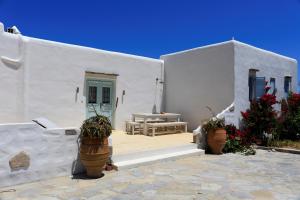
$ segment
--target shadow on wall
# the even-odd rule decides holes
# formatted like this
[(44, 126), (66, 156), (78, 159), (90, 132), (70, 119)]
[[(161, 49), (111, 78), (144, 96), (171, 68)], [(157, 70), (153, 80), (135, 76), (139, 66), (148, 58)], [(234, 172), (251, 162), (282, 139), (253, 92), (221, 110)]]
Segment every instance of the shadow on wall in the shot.
[(72, 164), (72, 168), (71, 172), (73, 176), (73, 178), (80, 177), (81, 177), (81, 175), (86, 173), (86, 170), (82, 163), (80, 159), (80, 136), (79, 134), (76, 141), (77, 145), (77, 156), (75, 160), (74, 160)]

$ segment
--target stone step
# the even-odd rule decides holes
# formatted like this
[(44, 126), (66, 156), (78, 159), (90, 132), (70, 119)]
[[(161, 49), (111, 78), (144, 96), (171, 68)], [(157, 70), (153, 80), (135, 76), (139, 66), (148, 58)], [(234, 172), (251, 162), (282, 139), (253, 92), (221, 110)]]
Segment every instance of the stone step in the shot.
[(122, 155), (117, 155), (113, 156), (114, 164), (120, 169), (126, 168), (130, 168), (153, 163), (164, 160), (170, 160), (189, 156), (194, 155), (203, 155), (205, 151), (201, 149), (197, 149), (197, 145), (193, 144), (188, 144), (190, 145), (184, 145), (168, 148), (159, 149), (155, 150), (145, 151), (133, 153)]

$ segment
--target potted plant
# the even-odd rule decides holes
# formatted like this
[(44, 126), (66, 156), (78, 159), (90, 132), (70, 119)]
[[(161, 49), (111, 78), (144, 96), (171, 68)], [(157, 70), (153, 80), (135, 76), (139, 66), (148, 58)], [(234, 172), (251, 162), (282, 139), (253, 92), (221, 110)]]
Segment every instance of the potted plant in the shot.
[(221, 119), (214, 117), (211, 119), (201, 127), (201, 131), (207, 136), (207, 144), (208, 146), (210, 151), (215, 154), (221, 154), (226, 142), (226, 137), (225, 122), (224, 118)]
[(107, 117), (99, 115), (96, 112), (96, 115), (84, 121), (81, 127), (80, 142), (80, 158), (87, 171), (87, 176), (96, 178), (101, 177), (103, 168), (107, 161), (109, 157), (109, 153), (108, 138), (110, 136), (112, 128), (109, 120)]

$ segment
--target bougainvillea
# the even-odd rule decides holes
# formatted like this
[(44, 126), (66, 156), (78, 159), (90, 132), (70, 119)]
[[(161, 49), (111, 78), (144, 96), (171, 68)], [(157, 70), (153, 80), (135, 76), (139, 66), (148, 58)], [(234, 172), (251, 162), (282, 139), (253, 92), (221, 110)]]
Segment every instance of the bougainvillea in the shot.
[(245, 155), (251, 155), (255, 154), (255, 150), (251, 147), (251, 143), (248, 139), (247, 134), (247, 132), (242, 131), (238, 129), (233, 125), (232, 124), (230, 125), (226, 125), (225, 128), (227, 133), (227, 137), (225, 146), (223, 150), (224, 153), (233, 153), (240, 152)]
[[(262, 97), (257, 100), (253, 100), (250, 104), (250, 108), (245, 111), (246, 112), (241, 112), (242, 118), (242, 129), (245, 134), (245, 136), (249, 142), (253, 142), (252, 141), (257, 139), (264, 140), (264, 133), (269, 134), (273, 132), (276, 127), (276, 122), (277, 112), (274, 110), (273, 105), (277, 103), (275, 95), (265, 93)], [(268, 91), (267, 89), (266, 92)]]
[(300, 106), (300, 94), (294, 93), (290, 93), (287, 99), (288, 109), (288, 111), (292, 114), (296, 114), (298, 109)]
[(277, 131), (279, 139), (288, 139), (292, 140), (299, 139), (300, 135), (300, 94), (294, 93), (290, 93), (287, 99), (283, 99), (280, 103), (281, 103), (281, 113), (278, 119), (278, 122)]

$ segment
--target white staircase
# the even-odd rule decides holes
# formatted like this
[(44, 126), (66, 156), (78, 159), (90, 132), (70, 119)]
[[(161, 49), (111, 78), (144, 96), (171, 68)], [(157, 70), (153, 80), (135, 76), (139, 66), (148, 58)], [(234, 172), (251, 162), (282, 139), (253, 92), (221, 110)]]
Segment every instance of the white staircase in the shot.
[(167, 160), (180, 158), (193, 155), (202, 155), (204, 154), (204, 150), (200, 149), (198, 149), (196, 144), (187, 144), (189, 145), (184, 145), (173, 147), (154, 150), (146, 151), (144, 151), (133, 153), (121, 155), (117, 155), (113, 156), (113, 160), (115, 165), (118, 166), (119, 169), (135, 167), (146, 164), (158, 162), (162, 160)]

